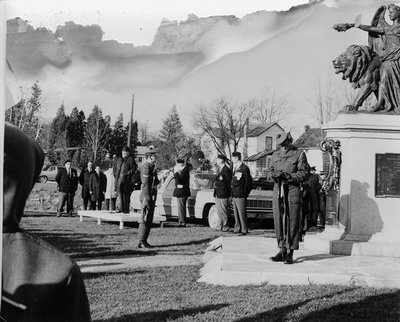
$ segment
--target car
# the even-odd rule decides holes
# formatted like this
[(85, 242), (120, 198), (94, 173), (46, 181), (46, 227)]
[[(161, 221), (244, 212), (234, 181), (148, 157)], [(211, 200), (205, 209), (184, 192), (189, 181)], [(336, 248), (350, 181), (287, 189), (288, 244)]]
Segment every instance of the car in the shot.
[[(45, 183), (48, 181), (55, 181), (56, 176), (59, 168), (64, 168), (63, 166), (49, 165), (45, 165), (42, 170), (37, 180), (38, 182)], [(80, 170), (74, 167), (71, 167), (77, 170), (78, 175), (79, 177), (80, 171)]]
[[(190, 187), (191, 195), (188, 199), (187, 204), (187, 217), (192, 218), (203, 219), (210, 227), (216, 229), (220, 224), (216, 209), (214, 194), (214, 183), (216, 178), (216, 174), (211, 172), (202, 172), (192, 171), (190, 174)], [(272, 191), (263, 189), (255, 184), (247, 200), (247, 212), (248, 218), (256, 218), (258, 219), (273, 218), (272, 201)], [(159, 187), (156, 202), (156, 213), (169, 218), (178, 217), (176, 198), (173, 198), (173, 192), (175, 188), (175, 180), (172, 172), (170, 173)], [(131, 195), (131, 210), (140, 212), (141, 206), (139, 198), (141, 191), (134, 191)]]

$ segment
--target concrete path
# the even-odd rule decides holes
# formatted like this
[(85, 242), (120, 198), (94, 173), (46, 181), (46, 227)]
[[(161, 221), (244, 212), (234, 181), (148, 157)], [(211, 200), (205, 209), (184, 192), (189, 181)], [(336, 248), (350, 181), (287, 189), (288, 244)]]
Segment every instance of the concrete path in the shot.
[(248, 284), (259, 285), (265, 283), (276, 285), (295, 285), (332, 284), (352, 286), (368, 286), (377, 287), (400, 288), (400, 258), (383, 257), (349, 256), (331, 255), (305, 249), (302, 245), (300, 250), (294, 253), (295, 264), (289, 265), (270, 261), (269, 257), (274, 256), (278, 251), (275, 239), (255, 236), (240, 236), (236, 237), (220, 237), (211, 243), (204, 256), (205, 263), (200, 273), (201, 277), (197, 281), (214, 284), (231, 286)]

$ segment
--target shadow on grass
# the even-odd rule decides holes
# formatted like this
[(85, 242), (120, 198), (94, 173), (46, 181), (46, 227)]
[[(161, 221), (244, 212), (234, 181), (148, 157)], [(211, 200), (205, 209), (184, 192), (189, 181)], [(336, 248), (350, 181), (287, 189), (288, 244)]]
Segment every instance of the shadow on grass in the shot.
[[(362, 300), (355, 301), (352, 294), (345, 294), (353, 292), (357, 288), (354, 288), (344, 291), (321, 297), (315, 298), (305, 301), (277, 308), (235, 320), (236, 322), (271, 321), (314, 321), (334, 322), (341, 321), (357, 321), (361, 322), (368, 321), (400, 321), (400, 291), (382, 294), (368, 297)], [(319, 309), (306, 308), (313, 312), (299, 316), (298, 310), (303, 306), (312, 305), (310, 302), (317, 301), (319, 307), (328, 298), (342, 295), (342, 301), (352, 301), (352, 303), (345, 303), (336, 305), (318, 310)]]
[(177, 246), (187, 246), (203, 244), (208, 243), (215, 238), (205, 238), (205, 239), (189, 241), (188, 242), (171, 244), (157, 245), (154, 246), (158, 248), (163, 248)]
[(96, 320), (93, 322), (133, 322), (131, 321), (140, 322), (144, 322), (165, 321), (169, 321), (185, 317), (186, 316), (190, 316), (201, 313), (206, 313), (212, 311), (216, 311), (228, 306), (230, 304), (217, 304), (213, 305), (208, 305), (200, 307), (195, 308), (191, 308), (179, 310), (174, 310), (172, 309), (164, 311), (157, 311), (138, 313), (133, 314), (115, 318)]
[(84, 272), (82, 273), (84, 280), (96, 279), (105, 276), (114, 276), (133, 275), (141, 275), (147, 273), (148, 273), (148, 271), (141, 269), (133, 269), (135, 270), (123, 271), (119, 270), (115, 271), (99, 272)]

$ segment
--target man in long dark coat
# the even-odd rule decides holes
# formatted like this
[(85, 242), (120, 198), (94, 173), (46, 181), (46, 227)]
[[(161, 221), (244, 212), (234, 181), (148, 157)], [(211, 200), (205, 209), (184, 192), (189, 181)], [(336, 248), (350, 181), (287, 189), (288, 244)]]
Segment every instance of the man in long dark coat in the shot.
[(122, 149), (122, 157), (117, 159), (115, 163), (113, 168), (116, 186), (116, 190), (119, 195), (119, 212), (129, 213), (130, 209), (130, 197), (132, 190), (132, 174), (136, 171), (137, 165), (131, 156), (129, 156), (129, 150), (127, 146)]
[(105, 175), (101, 172), (100, 167), (101, 166), (97, 165), (96, 164), (95, 171), (91, 174), (89, 184), (89, 189), (91, 197), (91, 209), (94, 210), (97, 208), (97, 210), (101, 210), (102, 204), (102, 202), (105, 198), (105, 193), (107, 186), (107, 179)]
[(293, 140), (290, 133), (277, 134), (277, 144), (282, 147), (273, 153), (268, 173), (268, 177), (274, 180), (273, 201), (274, 220), (275, 230), (278, 246), (280, 250), (276, 255), (270, 258), (273, 261), (278, 262), (282, 261), (286, 264), (293, 264), (293, 251), (299, 249), (301, 212), (302, 202), (302, 192), (300, 188), (301, 183), (308, 179), (309, 167), (305, 153), (296, 148), (292, 143)]
[[(87, 210), (88, 205), (91, 197), (90, 195), (89, 186), (90, 175), (92, 174), (94, 170), (92, 161), (88, 161), (87, 165), (88, 166), (83, 169), (82, 170), (79, 176), (79, 182), (82, 187), (83, 208), (83, 210)], [(88, 208), (91, 209), (91, 208), (92, 207)]]
[(55, 180), (57, 183), (59, 194), (59, 205), (57, 209), (57, 217), (60, 217), (64, 209), (65, 202), (67, 206), (67, 214), (72, 216), (73, 208), (73, 202), (76, 191), (78, 187), (78, 180), (77, 171), (71, 167), (71, 160), (67, 159), (64, 163), (64, 168), (59, 167)]

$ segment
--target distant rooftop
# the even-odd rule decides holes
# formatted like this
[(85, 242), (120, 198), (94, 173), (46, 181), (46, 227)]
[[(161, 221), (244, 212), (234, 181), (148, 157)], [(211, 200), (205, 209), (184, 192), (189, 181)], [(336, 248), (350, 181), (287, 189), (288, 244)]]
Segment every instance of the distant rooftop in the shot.
[(306, 125), (304, 129), (305, 129), (304, 133), (294, 142), (294, 145), (299, 148), (309, 148), (318, 147), (320, 146), (320, 142), (324, 140), (325, 136), (321, 128), (311, 128), (310, 126)]

